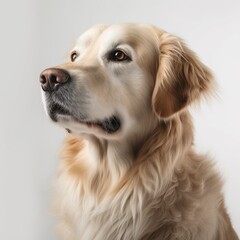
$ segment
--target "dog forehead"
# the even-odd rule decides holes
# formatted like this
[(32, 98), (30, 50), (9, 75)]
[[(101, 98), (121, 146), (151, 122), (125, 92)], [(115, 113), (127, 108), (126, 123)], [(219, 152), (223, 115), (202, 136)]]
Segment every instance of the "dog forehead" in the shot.
[(105, 44), (109, 43), (114, 46), (115, 44), (115, 46), (119, 44), (128, 44), (133, 46), (137, 44), (142, 44), (140, 43), (145, 41), (143, 40), (148, 36), (144, 34), (146, 30), (141, 25), (137, 24), (117, 24), (115, 25), (111, 25), (107, 28), (102, 33), (99, 39), (100, 43), (105, 43)]
[(129, 31), (128, 30), (129, 28), (125, 25), (126, 26), (120, 25), (111, 25), (104, 31), (101, 37), (101, 40), (104, 41), (116, 41), (123, 40), (126, 35), (127, 35)]
[(150, 26), (141, 24), (136, 24), (130, 23), (132, 24), (123, 24), (101, 25), (97, 25), (91, 28), (86, 31), (78, 38), (76, 43), (76, 47), (86, 47), (90, 45), (91, 43), (96, 42), (98, 41), (100, 45), (105, 44), (103, 45), (107, 45), (109, 44), (114, 46), (119, 44), (124, 43), (133, 45), (138, 43), (138, 44), (143, 41), (147, 38), (149, 39), (151, 34), (149, 34), (149, 32)]
[(83, 45), (87, 45), (91, 43), (94, 40), (98, 39), (98, 38), (101, 34), (108, 26), (109, 25), (100, 24), (102, 25), (97, 25), (90, 28), (83, 33), (78, 37), (76, 42), (76, 46)]

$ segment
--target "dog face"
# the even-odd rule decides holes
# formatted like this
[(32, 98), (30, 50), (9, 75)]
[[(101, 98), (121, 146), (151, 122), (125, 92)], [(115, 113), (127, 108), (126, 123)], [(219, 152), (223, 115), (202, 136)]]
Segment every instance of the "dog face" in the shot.
[(209, 71), (183, 43), (177, 38), (151, 26), (132, 24), (123, 24), (121, 25), (101, 25), (92, 28), (80, 36), (71, 52), (67, 63), (43, 71), (40, 77), (45, 108), (51, 119), (73, 133), (79, 135), (94, 135), (101, 138), (112, 139), (120, 138), (136, 132), (142, 132), (156, 125), (159, 119), (171, 118), (186, 108), (190, 102), (199, 98), (202, 92), (206, 92), (211, 82), (211, 75)]

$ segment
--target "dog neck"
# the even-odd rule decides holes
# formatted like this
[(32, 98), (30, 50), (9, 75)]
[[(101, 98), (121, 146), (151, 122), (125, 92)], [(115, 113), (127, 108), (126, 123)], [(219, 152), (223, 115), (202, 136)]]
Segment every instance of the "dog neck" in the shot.
[[(101, 140), (93, 136), (91, 136), (84, 140), (79, 139), (79, 137), (71, 136), (67, 139), (63, 159), (65, 164), (69, 165), (68, 169), (74, 177), (81, 181), (81, 178), (87, 185), (91, 185), (92, 191), (98, 195), (104, 194), (111, 189), (117, 189), (127, 181), (128, 177), (141, 168), (147, 168), (152, 165), (159, 170), (158, 175), (166, 181), (170, 181), (176, 167), (180, 166), (187, 152), (190, 151), (193, 139), (192, 124), (189, 112), (183, 112), (173, 118), (166, 121), (160, 120), (153, 130), (141, 136), (135, 136), (128, 141), (113, 141)], [(108, 186), (108, 189), (103, 189), (103, 186)], [(163, 181), (161, 184), (166, 185)]]

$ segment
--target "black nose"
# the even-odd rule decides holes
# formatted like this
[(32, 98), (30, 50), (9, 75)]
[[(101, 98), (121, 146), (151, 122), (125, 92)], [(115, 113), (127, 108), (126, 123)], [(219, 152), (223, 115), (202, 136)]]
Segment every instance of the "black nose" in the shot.
[(40, 75), (40, 79), (39, 80), (41, 84), (43, 91), (50, 92), (56, 91), (59, 87), (70, 81), (71, 78), (67, 71), (63, 70), (64, 69), (52, 68), (47, 68), (49, 69), (45, 69)]

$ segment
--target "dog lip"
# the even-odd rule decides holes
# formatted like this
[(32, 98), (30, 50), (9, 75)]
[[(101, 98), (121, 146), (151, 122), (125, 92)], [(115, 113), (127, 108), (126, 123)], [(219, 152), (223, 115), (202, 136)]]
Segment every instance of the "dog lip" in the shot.
[(97, 127), (101, 128), (104, 132), (110, 134), (114, 133), (119, 130), (121, 126), (121, 122), (119, 118), (114, 115), (112, 115), (112, 117), (104, 119), (104, 120), (86, 121), (74, 118), (75, 120), (76, 121), (82, 124), (84, 124), (91, 128), (92, 127)]
[(102, 121), (98, 121), (96, 124), (102, 128), (102, 129), (108, 133), (113, 133), (119, 130), (121, 126), (121, 122), (120, 121), (118, 117), (117, 119), (117, 117), (113, 115), (113, 116), (109, 118)]
[(54, 122), (55, 122), (59, 121), (57, 120), (57, 116), (58, 114), (65, 115), (70, 115), (70, 112), (66, 109), (60, 105), (56, 103), (52, 103), (48, 108), (49, 115)]

